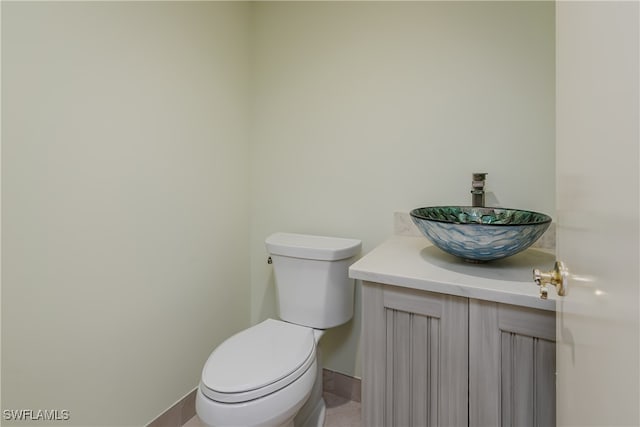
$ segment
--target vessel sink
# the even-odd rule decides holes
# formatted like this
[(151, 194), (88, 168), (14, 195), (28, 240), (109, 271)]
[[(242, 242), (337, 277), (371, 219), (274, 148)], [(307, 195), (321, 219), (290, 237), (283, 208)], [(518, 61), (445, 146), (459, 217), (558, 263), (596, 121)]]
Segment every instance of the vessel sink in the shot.
[(413, 221), (424, 235), (437, 247), (446, 252), (470, 262), (480, 263), (508, 257), (523, 251), (539, 239), (549, 226), (551, 219), (548, 215), (536, 212), (523, 210), (490, 207), (440, 206), (418, 208), (411, 211), (410, 215)]

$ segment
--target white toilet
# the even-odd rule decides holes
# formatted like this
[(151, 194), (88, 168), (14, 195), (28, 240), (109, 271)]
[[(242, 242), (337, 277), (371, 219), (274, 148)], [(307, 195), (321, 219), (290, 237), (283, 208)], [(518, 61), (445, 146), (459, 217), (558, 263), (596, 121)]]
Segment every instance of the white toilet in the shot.
[(205, 364), (196, 400), (196, 410), (199, 417), (207, 425), (219, 427), (296, 426), (323, 426), (325, 405), (322, 399), (322, 378), (318, 343), (325, 330), (347, 322), (353, 317), (354, 283), (348, 276), (348, 269), (360, 251), (360, 240), (282, 233), (275, 233), (265, 240), (274, 268), (281, 320), (268, 319), (229, 338), (215, 349)]

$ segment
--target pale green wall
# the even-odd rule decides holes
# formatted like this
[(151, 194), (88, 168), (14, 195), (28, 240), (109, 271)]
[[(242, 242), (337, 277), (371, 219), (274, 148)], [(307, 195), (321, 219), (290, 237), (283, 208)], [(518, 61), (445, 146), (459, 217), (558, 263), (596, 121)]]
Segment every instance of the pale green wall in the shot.
[(144, 425), (197, 385), (203, 364), (215, 345), (249, 324), (248, 107), (248, 5), (217, 3), (78, 2), (2, 3), (2, 269), (2, 408), (69, 409), (74, 426)]
[[(488, 171), (488, 186), (503, 206), (531, 209), (554, 214), (554, 5), (550, 2), (445, 2), (284, 2), (256, 4), (254, 14), (253, 115), (251, 161), (251, 215), (252, 321), (275, 315), (275, 295), (270, 267), (265, 264), (264, 238), (273, 231), (301, 232), (361, 238), (367, 252), (392, 234), (393, 212), (426, 205), (470, 203), (471, 172)], [(359, 376), (359, 299), (355, 322), (329, 332), (324, 339), (327, 368)]]
[[(202, 3), (2, 3), (2, 201), (3, 205), (2, 374), (3, 408), (67, 408), (77, 425), (142, 425), (196, 386), (204, 362), (212, 348), (235, 331), (277, 313), (271, 268), (265, 262), (264, 237), (276, 230), (361, 238), (366, 252), (392, 234), (392, 212), (429, 204), (468, 203), (472, 171), (489, 171), (489, 188), (504, 205), (554, 213), (554, 30), (553, 3), (326, 2)], [(327, 368), (359, 376), (359, 299), (354, 322), (329, 332), (323, 340)]]

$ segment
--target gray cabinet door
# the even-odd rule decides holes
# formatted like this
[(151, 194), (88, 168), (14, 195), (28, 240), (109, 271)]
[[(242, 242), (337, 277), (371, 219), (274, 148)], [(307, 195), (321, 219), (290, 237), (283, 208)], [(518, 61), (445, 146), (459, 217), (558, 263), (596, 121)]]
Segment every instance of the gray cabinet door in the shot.
[(536, 426), (547, 427), (555, 425), (555, 313), (546, 311), (471, 299), (469, 305), (469, 425), (474, 426)]
[(468, 424), (468, 299), (446, 295), (363, 282), (363, 376), (362, 380), (363, 424), (368, 427), (385, 426), (462, 426)]

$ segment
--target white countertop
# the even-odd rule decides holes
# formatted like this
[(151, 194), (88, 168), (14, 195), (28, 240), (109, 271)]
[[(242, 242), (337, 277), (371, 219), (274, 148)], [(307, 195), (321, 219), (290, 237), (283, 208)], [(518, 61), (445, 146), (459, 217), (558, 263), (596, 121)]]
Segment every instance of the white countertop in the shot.
[(548, 300), (542, 300), (539, 296), (539, 290), (532, 278), (532, 268), (539, 268), (543, 271), (552, 270), (556, 257), (548, 251), (530, 248), (512, 257), (483, 264), (473, 264), (465, 262), (436, 248), (425, 237), (401, 236), (394, 236), (365, 255), (350, 267), (349, 274), (351, 278), (390, 285), (516, 305), (547, 310), (555, 310), (556, 291), (550, 287)]

